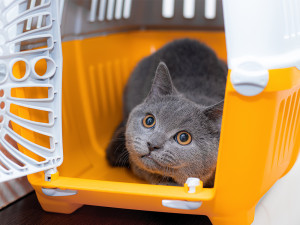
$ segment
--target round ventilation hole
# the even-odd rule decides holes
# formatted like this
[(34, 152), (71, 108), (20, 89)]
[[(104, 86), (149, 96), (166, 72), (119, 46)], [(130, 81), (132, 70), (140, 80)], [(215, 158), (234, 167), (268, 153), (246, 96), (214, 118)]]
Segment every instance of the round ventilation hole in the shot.
[(38, 79), (46, 79), (53, 76), (56, 70), (56, 65), (54, 61), (51, 58), (47, 57), (37, 57), (39, 58), (35, 58), (32, 63), (34, 67), (33, 69), (34, 73), (34, 76)]
[(13, 63), (11, 72), (12, 72), (13, 79), (17, 81), (21, 81), (26, 79), (29, 74), (29, 67), (27, 62), (21, 59), (15, 59)]
[(5, 102), (1, 102), (0, 104), (0, 108), (3, 109), (5, 108)]

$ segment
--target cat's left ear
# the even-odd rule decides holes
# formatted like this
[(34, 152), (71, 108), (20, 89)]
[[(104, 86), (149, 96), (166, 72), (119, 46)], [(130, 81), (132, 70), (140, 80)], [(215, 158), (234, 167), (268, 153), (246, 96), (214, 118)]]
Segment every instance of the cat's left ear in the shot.
[(223, 100), (213, 105), (206, 108), (203, 112), (212, 122), (213, 120), (213, 122), (219, 131), (221, 128), (222, 119), (223, 111), (224, 102)]
[(160, 62), (156, 70), (155, 75), (150, 92), (149, 93), (147, 98), (152, 97), (168, 95), (177, 94), (177, 91), (174, 86), (167, 66), (164, 62)]

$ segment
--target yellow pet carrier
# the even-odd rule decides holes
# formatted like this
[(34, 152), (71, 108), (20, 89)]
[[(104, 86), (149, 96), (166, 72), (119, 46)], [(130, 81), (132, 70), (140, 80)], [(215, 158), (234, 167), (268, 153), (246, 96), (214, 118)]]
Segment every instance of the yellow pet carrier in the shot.
[[(279, 224), (276, 215), (289, 218), (289, 225), (300, 225), (300, 219), (295, 210), (300, 198), (294, 187), (299, 187), (300, 166), (297, 160), (299, 149), (300, 72), (296, 66), (300, 66), (300, 17), (298, 11), (300, 4), (299, 0), (247, 0), (243, 1), (225, 0), (125, 0), (67, 0), (63, 1), (37, 0), (2, 0), (0, 7), (0, 181), (4, 181), (29, 174), (28, 177), (44, 210), (52, 212), (71, 213), (83, 205), (93, 205), (165, 212), (205, 215), (216, 225), (236, 225), (251, 224), (255, 218), (254, 224)], [(184, 37), (200, 40), (215, 50), (219, 58), (227, 61), (229, 69), (226, 91), (215, 183), (214, 188), (204, 188), (200, 185), (192, 186), (186, 182), (185, 187), (150, 185), (134, 176), (127, 168), (110, 168), (105, 158), (105, 150), (115, 129), (122, 117), (122, 92), (130, 73), (140, 59), (154, 52), (166, 43)], [(286, 205), (294, 206), (290, 211)], [(286, 193), (281, 198), (280, 193)]]

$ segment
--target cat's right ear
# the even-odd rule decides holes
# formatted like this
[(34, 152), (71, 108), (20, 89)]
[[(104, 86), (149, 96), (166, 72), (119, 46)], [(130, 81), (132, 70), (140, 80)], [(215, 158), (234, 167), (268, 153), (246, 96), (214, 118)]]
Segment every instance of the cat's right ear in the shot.
[(221, 128), (222, 118), (223, 112), (224, 102), (223, 100), (213, 105), (206, 108), (203, 112), (213, 123), (219, 131)]
[(156, 70), (155, 76), (153, 81), (152, 86), (147, 98), (150, 98), (158, 96), (170, 95), (177, 94), (177, 91), (174, 86), (172, 82), (172, 81), (168, 68), (164, 62), (160, 62)]

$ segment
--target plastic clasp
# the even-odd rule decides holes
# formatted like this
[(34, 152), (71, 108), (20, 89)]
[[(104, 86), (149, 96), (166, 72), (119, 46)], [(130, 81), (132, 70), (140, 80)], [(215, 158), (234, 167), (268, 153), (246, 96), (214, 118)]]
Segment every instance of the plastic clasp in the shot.
[(203, 182), (198, 178), (194, 178), (192, 177), (187, 179), (184, 185), (185, 192), (190, 193), (196, 193), (200, 192), (203, 188)]
[(231, 78), (231, 82), (236, 91), (242, 95), (247, 96), (254, 96), (260, 93), (264, 90), (268, 83), (269, 79), (269, 74), (268, 70), (264, 68), (264, 66), (254, 61), (246, 61), (244, 62), (239, 64), (239, 65), (232, 69), (230, 77)]
[(57, 197), (62, 196), (68, 196), (75, 195), (79, 192), (76, 190), (64, 190), (57, 188), (42, 188), (42, 192), (46, 195), (49, 196), (53, 196)]
[(58, 173), (57, 169), (55, 168), (51, 168), (53, 169), (45, 170), (44, 173), (45, 177), (45, 181), (50, 181), (54, 180), (59, 176)]

